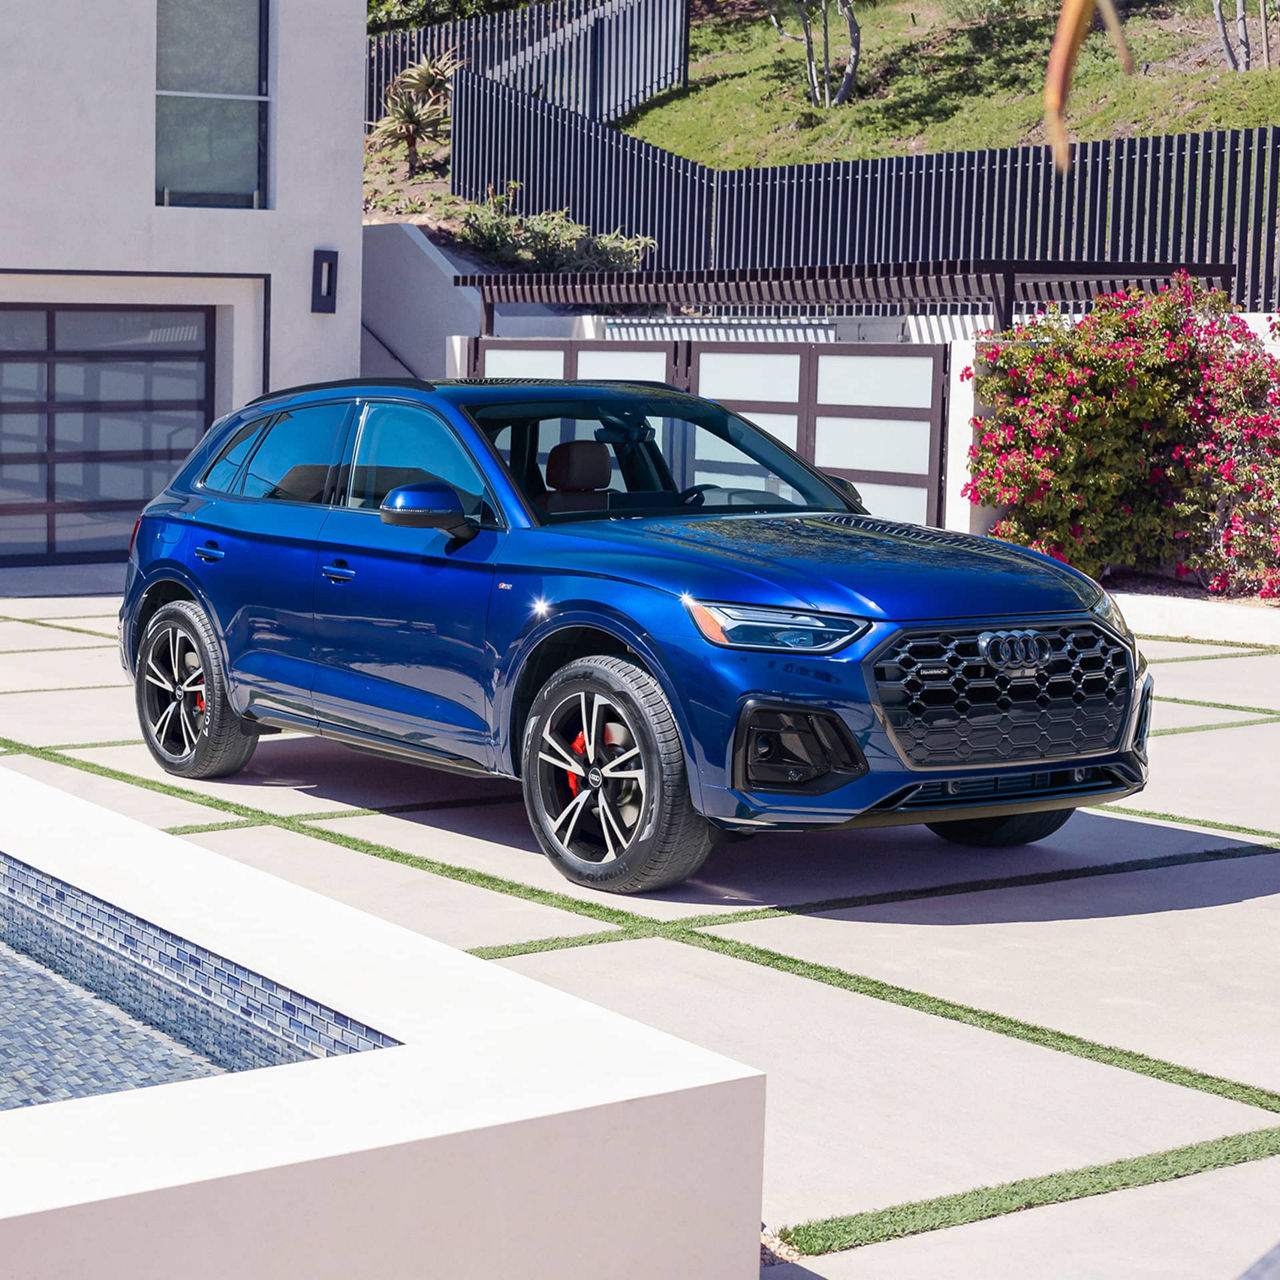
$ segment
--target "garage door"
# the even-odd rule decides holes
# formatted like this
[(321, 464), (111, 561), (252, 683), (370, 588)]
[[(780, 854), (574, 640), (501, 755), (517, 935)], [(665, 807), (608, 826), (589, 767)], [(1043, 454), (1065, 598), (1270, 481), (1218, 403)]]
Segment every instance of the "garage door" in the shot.
[(137, 511), (164, 486), (212, 419), (214, 309), (0, 304), (0, 565), (124, 559)]

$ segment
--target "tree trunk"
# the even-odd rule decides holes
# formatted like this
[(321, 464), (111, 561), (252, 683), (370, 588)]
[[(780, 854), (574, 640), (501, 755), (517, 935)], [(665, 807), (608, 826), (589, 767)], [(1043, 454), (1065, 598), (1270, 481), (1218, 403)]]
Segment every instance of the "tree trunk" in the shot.
[(837, 105), (842, 105), (851, 98), (855, 85), (861, 50), (861, 30), (854, 13), (851, 0), (837, 0), (838, 7), (848, 26), (850, 46), (848, 60), (843, 78), (833, 102)]
[(1238, 62), (1227, 31), (1223, 9), (1223, 0), (1212, 0), (1215, 20), (1227, 63), (1230, 69), (1234, 71), (1239, 70)]
[(816, 59), (812, 28), (808, 13), (805, 7), (805, 0), (794, 0), (796, 10), (801, 23), (806, 51), (806, 71), (808, 82), (808, 88), (811, 104), (816, 107), (822, 105), (817, 76)]
[(410, 134), (406, 138), (408, 170), (407, 177), (411, 179), (418, 175), (419, 164), (418, 141), (416, 135)]
[(1237, 39), (1240, 69), (1246, 71), (1251, 70), (1251, 47), (1247, 24), (1247, 0), (1236, 0), (1236, 15)]
[(823, 46), (823, 86), (824, 104), (828, 109), (831, 105), (831, 77), (830, 54), (829, 9), (830, 0), (822, 0)]
[(1259, 7), (1264, 65), (1265, 70), (1271, 70), (1271, 62), (1269, 40), (1267, 5), (1268, 0), (1259, 0)]

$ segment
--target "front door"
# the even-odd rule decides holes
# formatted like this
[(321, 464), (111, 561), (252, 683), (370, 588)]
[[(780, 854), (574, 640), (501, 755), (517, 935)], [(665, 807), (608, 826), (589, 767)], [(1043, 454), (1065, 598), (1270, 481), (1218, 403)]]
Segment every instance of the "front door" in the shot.
[[(492, 658), (486, 643), (486, 622), (496, 559), (505, 537), (478, 467), (448, 424), (428, 410), (412, 405), (374, 402), (364, 407), (346, 491), (327, 516), (321, 531), (315, 590), (316, 650), (315, 710), (321, 724), (402, 741), (438, 754), (490, 765), (492, 753), (489, 713)], [(480, 525), (475, 538), (461, 544), (442, 531), (383, 524), (378, 509), (391, 488), (429, 481), (444, 482), (458, 493), (466, 514)]]

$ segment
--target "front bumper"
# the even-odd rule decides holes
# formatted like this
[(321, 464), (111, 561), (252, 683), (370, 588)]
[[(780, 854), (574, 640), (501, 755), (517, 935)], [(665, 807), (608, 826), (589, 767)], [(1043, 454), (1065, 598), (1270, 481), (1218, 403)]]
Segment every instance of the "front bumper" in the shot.
[[(690, 760), (698, 775), (695, 797), (702, 814), (719, 826), (746, 831), (901, 825), (1068, 808), (1117, 800), (1141, 790), (1147, 782), (1146, 736), (1153, 685), (1144, 660), (1129, 641), (1130, 680), (1121, 729), (1107, 750), (1039, 756), (1024, 751), (1008, 763), (925, 767), (909, 762), (891, 734), (866, 662), (906, 627), (879, 623), (869, 636), (833, 655), (776, 654), (690, 647), (684, 657), (702, 668), (684, 700)], [(863, 774), (803, 790), (752, 790), (743, 785), (742, 759), (744, 710), (762, 704), (828, 712), (837, 716), (867, 763)], [(1009, 618), (990, 621), (1010, 626)], [(1035, 626), (1034, 618), (1018, 625)]]

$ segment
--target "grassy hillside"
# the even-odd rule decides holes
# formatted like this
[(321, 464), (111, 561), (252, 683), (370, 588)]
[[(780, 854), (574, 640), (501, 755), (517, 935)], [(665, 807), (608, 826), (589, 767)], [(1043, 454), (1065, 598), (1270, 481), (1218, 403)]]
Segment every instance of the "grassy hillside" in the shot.
[[(988, 148), (1043, 142), (1041, 97), (1045, 60), (1057, 17), (1049, 9), (985, 26), (957, 22), (946, 10), (922, 0), (888, 0), (859, 7), (864, 51), (856, 99), (843, 107), (821, 110), (810, 107), (804, 89), (802, 45), (779, 39), (761, 5), (735, 0), (734, 15), (702, 17), (692, 26), (690, 88), (657, 98), (622, 123), (627, 132), (692, 159), (724, 168), (800, 163), (908, 153)], [(1068, 113), (1073, 136), (1082, 140), (1280, 123), (1280, 71), (1239, 74), (1227, 71), (1206, 0), (1172, 0), (1168, 3), (1121, 6), (1139, 74), (1126, 78), (1103, 31), (1091, 33), (1082, 53)], [(1257, 17), (1251, 22), (1256, 61), (1262, 61)], [(1273, 60), (1280, 54), (1280, 27), (1272, 26)]]

